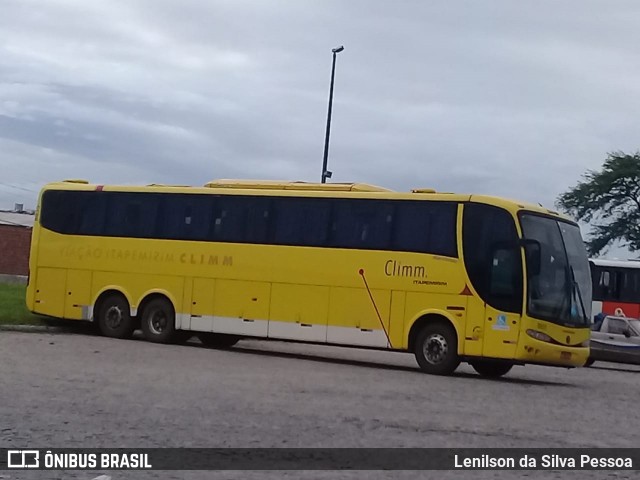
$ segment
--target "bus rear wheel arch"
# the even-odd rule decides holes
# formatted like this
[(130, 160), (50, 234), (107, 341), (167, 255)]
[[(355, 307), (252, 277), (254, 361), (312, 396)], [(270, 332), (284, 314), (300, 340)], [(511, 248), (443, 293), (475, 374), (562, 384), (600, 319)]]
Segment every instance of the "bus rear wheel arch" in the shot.
[(158, 343), (173, 343), (178, 337), (175, 327), (175, 310), (171, 301), (162, 295), (154, 295), (144, 300), (139, 310), (140, 325), (145, 339), (151, 342)]
[(443, 318), (436, 316), (428, 316), (412, 329), (412, 337), (410, 343), (416, 358), (418, 364), (423, 372), (436, 375), (449, 375), (453, 373), (459, 365), (461, 361), (457, 351), (458, 345), (457, 335), (455, 329), (452, 324)]
[(97, 301), (95, 306), (97, 324), (100, 331), (104, 336), (114, 338), (130, 338), (135, 330), (136, 322), (131, 316), (129, 303), (122, 293), (111, 291), (102, 294)]

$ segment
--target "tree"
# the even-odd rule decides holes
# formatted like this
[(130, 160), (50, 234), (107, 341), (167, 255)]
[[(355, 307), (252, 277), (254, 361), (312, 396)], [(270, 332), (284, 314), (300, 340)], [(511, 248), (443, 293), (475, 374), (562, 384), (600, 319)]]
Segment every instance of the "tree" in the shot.
[(632, 251), (640, 250), (640, 152), (631, 155), (620, 152), (609, 153), (600, 171), (587, 171), (577, 185), (559, 196), (557, 203), (558, 208), (571, 215), (578, 220), (590, 223), (593, 230), (586, 243), (590, 255), (597, 255), (614, 241), (619, 240)]

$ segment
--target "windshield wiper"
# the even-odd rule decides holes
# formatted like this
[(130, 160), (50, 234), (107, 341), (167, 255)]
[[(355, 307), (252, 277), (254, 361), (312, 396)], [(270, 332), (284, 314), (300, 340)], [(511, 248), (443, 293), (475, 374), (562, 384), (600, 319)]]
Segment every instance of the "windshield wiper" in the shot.
[(580, 304), (582, 311), (582, 315), (585, 322), (587, 324), (589, 323), (589, 319), (587, 317), (586, 310), (584, 305), (582, 296), (579, 284), (576, 280), (573, 266), (570, 265), (569, 268), (570, 271), (572, 284), (574, 289), (577, 294)]

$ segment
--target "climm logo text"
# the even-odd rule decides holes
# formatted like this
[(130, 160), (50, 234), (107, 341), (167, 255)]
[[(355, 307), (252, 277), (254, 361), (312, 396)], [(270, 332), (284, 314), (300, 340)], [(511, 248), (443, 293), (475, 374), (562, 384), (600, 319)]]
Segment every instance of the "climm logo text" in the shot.
[(426, 268), (420, 265), (416, 265), (404, 264), (397, 260), (387, 260), (384, 267), (385, 276), (396, 277), (425, 278), (427, 277)]

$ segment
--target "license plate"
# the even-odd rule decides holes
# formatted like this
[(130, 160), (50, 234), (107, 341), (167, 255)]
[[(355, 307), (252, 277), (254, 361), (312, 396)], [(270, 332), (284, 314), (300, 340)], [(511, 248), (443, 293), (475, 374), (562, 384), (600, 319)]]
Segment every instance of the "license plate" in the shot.
[(560, 356), (561, 360), (571, 360), (571, 356), (572, 356), (571, 352), (561, 352)]

